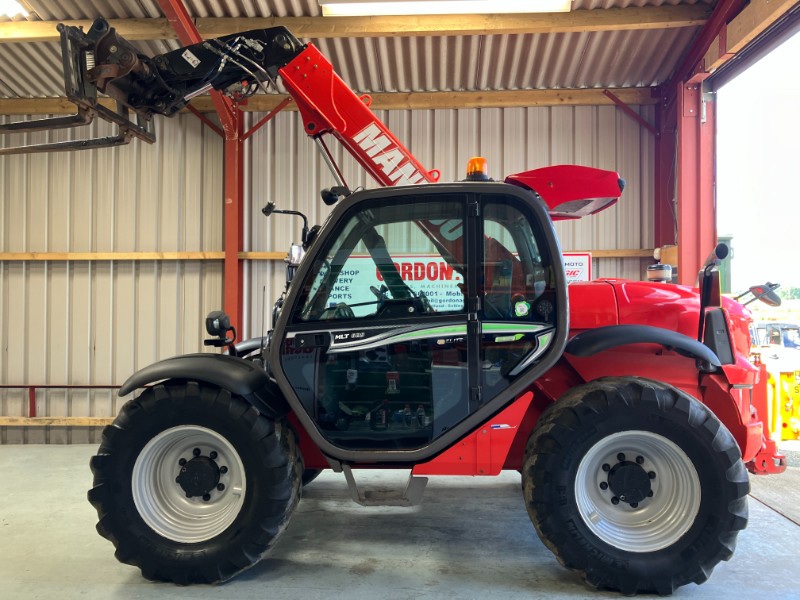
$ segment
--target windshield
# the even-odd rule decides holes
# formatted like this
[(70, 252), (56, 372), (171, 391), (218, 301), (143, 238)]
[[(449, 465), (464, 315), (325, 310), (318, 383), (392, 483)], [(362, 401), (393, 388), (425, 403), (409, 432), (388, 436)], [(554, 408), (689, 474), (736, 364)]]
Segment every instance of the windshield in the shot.
[[(446, 313), (464, 311), (463, 275), (465, 261), (461, 242), (447, 249), (434, 241), (443, 237), (457, 239), (463, 237), (464, 229), (463, 213), (465, 204), (462, 196), (452, 196), (435, 200), (398, 202), (388, 205), (368, 207), (352, 214), (333, 243), (316, 261), (313, 270), (306, 279), (306, 292), (294, 319), (300, 322), (373, 316), (382, 310), (385, 317), (387, 302), (394, 301), (398, 315), (418, 305), (426, 312)], [(436, 235), (431, 235), (431, 228), (436, 228)]]

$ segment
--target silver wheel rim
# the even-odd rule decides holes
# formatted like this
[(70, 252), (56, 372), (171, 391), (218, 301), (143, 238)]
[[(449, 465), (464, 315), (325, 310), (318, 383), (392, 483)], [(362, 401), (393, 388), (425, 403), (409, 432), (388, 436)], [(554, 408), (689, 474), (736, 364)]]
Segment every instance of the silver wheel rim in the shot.
[[(671, 546), (685, 534), (695, 521), (701, 503), (701, 487), (697, 472), (691, 460), (675, 443), (655, 433), (643, 431), (625, 431), (608, 436), (591, 447), (582, 460), (577, 471), (575, 483), (576, 504), (585, 525), (601, 540), (621, 550), (640, 553), (656, 551)], [(643, 459), (640, 466), (649, 473), (652, 495), (637, 503), (636, 508), (625, 502), (613, 503), (614, 494), (611, 488), (603, 489), (601, 485), (609, 479), (603, 465), (618, 465), (620, 453), (624, 454), (627, 460), (636, 461), (637, 457)]]
[[(228, 440), (214, 431), (200, 426), (186, 425), (165, 430), (150, 440), (141, 451), (134, 465), (132, 476), (133, 500), (140, 516), (149, 527), (163, 537), (181, 543), (198, 543), (211, 539), (226, 530), (233, 522), (240, 512), (244, 502), (246, 483), (244, 468), (240, 457)], [(197, 448), (202, 456), (210, 456), (212, 452), (216, 453), (215, 463), (220, 467), (225, 467), (225, 472), (220, 474), (220, 482), (224, 490), (212, 489), (207, 500), (200, 497), (189, 498), (176, 480), (181, 468), (179, 460), (191, 460)]]

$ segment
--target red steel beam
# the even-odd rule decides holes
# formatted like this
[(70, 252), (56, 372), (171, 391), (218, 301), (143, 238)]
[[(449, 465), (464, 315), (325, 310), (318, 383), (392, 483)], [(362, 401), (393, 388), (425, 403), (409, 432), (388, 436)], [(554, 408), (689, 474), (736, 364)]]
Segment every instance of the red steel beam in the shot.
[(187, 104), (186, 108), (196, 116), (207, 126), (218, 135), (224, 139), (225, 135), (224, 131), (209, 119), (201, 112), (192, 106)]
[(33, 418), (37, 418), (36, 393), (38, 389), (85, 389), (89, 390), (110, 389), (120, 389), (120, 385), (77, 384), (76, 384), (0, 384), (0, 389), (27, 389), (28, 397), (28, 417)]
[(238, 257), (242, 249), (243, 231), (244, 181), (244, 143), (243, 134), (244, 120), (241, 112), (237, 111), (235, 136), (226, 136), (224, 151), (225, 170), (224, 175), (224, 215), (225, 219), (224, 262), (224, 308), (239, 336), (245, 336), (242, 326), (244, 281), (243, 272), (243, 262)]
[(678, 240), (678, 282), (692, 286), (697, 278), (697, 274), (705, 258), (716, 245), (715, 168), (715, 103), (711, 101), (703, 102), (700, 84), (682, 84), (677, 93), (677, 134)]
[[(158, 0), (160, 6), (182, 45), (190, 45), (200, 43), (203, 39), (188, 12), (182, 0)], [(212, 100), (217, 111), (227, 136), (229, 130), (233, 131), (236, 127), (233, 121), (236, 110), (231, 101), (218, 92), (212, 91)]]
[(679, 85), (688, 81), (699, 71), (703, 71), (702, 59), (717, 36), (727, 23), (739, 13), (746, 4), (746, 0), (718, 0), (713, 12), (702, 28), (690, 47), (686, 52), (667, 83), (662, 87), (666, 96), (668, 110), (672, 110), (677, 96), (676, 91)]
[(606, 88), (602, 93), (610, 99), (628, 116), (644, 127), (657, 138), (658, 138), (660, 134), (658, 130), (638, 113), (634, 110), (615, 94)]
[[(702, 59), (715, 39), (746, 4), (746, 0), (718, 0), (711, 16), (700, 31), (667, 82), (658, 88), (657, 126), (660, 136), (656, 142), (655, 171), (655, 245), (660, 246), (675, 243), (675, 221), (673, 196), (677, 195), (678, 274), (679, 283), (693, 284), (704, 256), (703, 251), (709, 252), (716, 239), (714, 192), (715, 144), (714, 135), (714, 103), (706, 103), (705, 122), (701, 124), (702, 97), (697, 82), (703, 78), (704, 70)], [(674, 188), (677, 179), (677, 194)]]
[[(243, 307), (243, 269), (239, 254), (242, 249), (243, 231), (244, 180), (243, 129), (243, 115), (230, 99), (213, 90), (211, 96), (221, 122), (225, 140), (224, 179), (225, 252), (224, 267), (224, 308), (239, 335), (245, 335), (242, 327)], [(181, 0), (159, 0), (159, 4), (182, 44), (189, 45), (202, 42), (203, 39)]]
[(671, 146), (674, 152), (674, 136), (669, 132), (664, 132), (660, 125), (661, 111), (662, 107), (661, 103), (656, 105), (656, 126), (651, 124), (610, 90), (605, 89), (603, 93), (625, 114), (650, 132), (655, 137), (655, 158), (654, 239), (656, 247), (675, 244), (675, 222), (672, 206), (672, 188), (669, 184), (670, 180), (674, 181), (669, 169), (672, 165), (669, 154)]
[(292, 98), (288, 97), (280, 103), (271, 111), (248, 130), (243, 136), (243, 140), (246, 140), (267, 123), (270, 121), (282, 110), (290, 103), (292, 102)]
[(677, 244), (675, 197), (676, 155), (676, 133), (675, 112), (667, 114), (665, 105), (660, 102), (656, 105), (656, 127), (659, 133), (655, 141), (654, 196), (654, 243), (656, 247)]

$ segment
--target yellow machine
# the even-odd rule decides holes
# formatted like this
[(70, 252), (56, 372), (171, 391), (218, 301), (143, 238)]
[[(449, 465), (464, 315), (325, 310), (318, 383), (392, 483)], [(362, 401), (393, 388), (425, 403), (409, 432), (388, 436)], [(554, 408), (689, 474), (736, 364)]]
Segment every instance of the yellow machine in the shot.
[(775, 441), (800, 439), (800, 327), (793, 323), (765, 322), (756, 324), (751, 332), (754, 353), (758, 353), (768, 370), (768, 393), (770, 430)]
[(800, 439), (800, 370), (781, 370), (777, 371), (770, 368), (768, 363), (768, 388), (770, 429), (773, 433), (773, 437), (776, 441)]

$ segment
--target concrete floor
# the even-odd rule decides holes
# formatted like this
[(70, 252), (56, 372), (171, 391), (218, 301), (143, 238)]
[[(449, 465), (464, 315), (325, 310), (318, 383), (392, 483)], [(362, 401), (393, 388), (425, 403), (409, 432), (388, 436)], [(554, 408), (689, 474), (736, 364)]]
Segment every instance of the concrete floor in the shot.
[[(87, 464), (96, 446), (0, 446), (0, 470), (4, 483), (0, 499), (0, 599), (216, 598), (327, 599), (489, 598), (620, 598), (619, 594), (590, 591), (575, 574), (564, 569), (537, 538), (522, 503), (518, 474), (509, 473), (497, 478), (431, 478), (423, 504), (416, 508), (361, 508), (350, 501), (343, 476), (326, 472), (308, 487), (290, 525), (271, 557), (225, 585), (182, 587), (145, 581), (136, 569), (115, 561), (112, 545), (94, 532), (96, 514), (85, 498), (92, 479)], [(791, 467), (784, 475), (753, 479), (749, 527), (739, 535), (737, 552), (730, 562), (720, 564), (707, 584), (682, 587), (673, 597), (698, 599), (767, 598), (772, 600), (800, 598), (797, 576), (800, 565), (800, 468)], [(382, 471), (368, 474), (372, 485), (403, 484), (400, 474)]]

